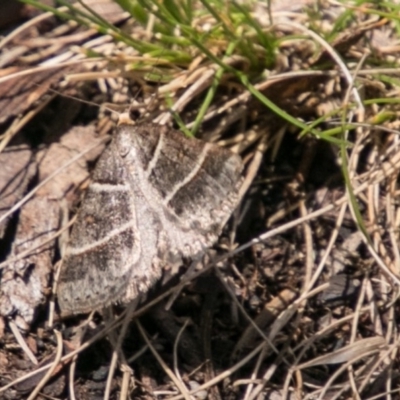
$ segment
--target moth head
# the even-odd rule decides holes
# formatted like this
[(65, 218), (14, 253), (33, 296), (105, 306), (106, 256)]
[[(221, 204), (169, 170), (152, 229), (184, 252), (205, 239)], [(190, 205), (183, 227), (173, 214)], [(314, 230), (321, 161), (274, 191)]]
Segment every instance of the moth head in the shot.
[(117, 128), (117, 132), (115, 136), (114, 141), (116, 148), (118, 152), (121, 157), (125, 158), (133, 148), (132, 137), (132, 130), (135, 128), (131, 125), (127, 125), (123, 124), (125, 125), (119, 125)]
[(132, 139), (132, 135), (135, 130), (135, 124), (130, 117), (129, 113), (123, 113), (119, 115), (116, 132), (114, 137), (114, 141), (117, 150), (120, 156), (124, 158), (129, 154), (133, 147)]

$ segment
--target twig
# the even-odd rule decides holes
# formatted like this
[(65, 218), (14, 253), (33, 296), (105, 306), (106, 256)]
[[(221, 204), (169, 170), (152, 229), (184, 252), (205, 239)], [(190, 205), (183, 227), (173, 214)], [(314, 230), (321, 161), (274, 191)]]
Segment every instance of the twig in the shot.
[(24, 352), (34, 365), (38, 365), (38, 362), (35, 356), (26, 343), (15, 323), (12, 319), (8, 321), (10, 328), (14, 335), (16, 340), (21, 347)]
[(166, 373), (175, 384), (182, 394), (179, 398), (183, 398), (187, 400), (191, 400), (188, 390), (186, 388), (167, 365), (156, 350), (149, 340), (147, 335), (138, 320), (136, 320), (136, 324), (142, 336), (149, 348), (152, 353)]
[(187, 319), (186, 319), (183, 325), (180, 329), (177, 336), (175, 342), (174, 340), (173, 353), (173, 359), (174, 371), (176, 376), (180, 381), (182, 385), (186, 387), (180, 374), (178, 366), (178, 352), (179, 342), (182, 335), (188, 324), (189, 320)]
[(34, 400), (40, 391), (46, 384), (59, 364), (60, 361), (62, 356), (63, 346), (62, 337), (60, 332), (56, 330), (54, 330), (57, 340), (57, 349), (56, 356), (54, 361), (45, 375), (42, 379), (38, 384), (34, 390), (30, 395), (27, 400)]

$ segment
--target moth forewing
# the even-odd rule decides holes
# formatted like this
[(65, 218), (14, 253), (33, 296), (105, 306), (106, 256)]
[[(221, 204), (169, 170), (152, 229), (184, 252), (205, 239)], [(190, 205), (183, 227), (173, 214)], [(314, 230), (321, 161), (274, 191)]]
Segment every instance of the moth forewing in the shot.
[(120, 124), (112, 141), (99, 159), (73, 229), (64, 260), (58, 287), (59, 303), (62, 311), (76, 313), (98, 309), (120, 300), (128, 301), (147, 291), (162, 274), (162, 269), (170, 263), (181, 263), (183, 257), (197, 257), (216, 241), (226, 221), (236, 206), (241, 179), (242, 163), (240, 157), (214, 144), (188, 138), (179, 132), (162, 125), (144, 123), (140, 124)]

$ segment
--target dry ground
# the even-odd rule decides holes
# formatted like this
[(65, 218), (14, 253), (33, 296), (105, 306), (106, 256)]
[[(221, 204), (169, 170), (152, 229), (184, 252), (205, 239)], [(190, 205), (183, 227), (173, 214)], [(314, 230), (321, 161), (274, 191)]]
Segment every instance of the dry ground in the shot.
[[(0, 398), (83, 399), (193, 399), (345, 399), (400, 399), (398, 294), (400, 281), (398, 174), (400, 166), (398, 108), (398, 37), (396, 21), (363, 8), (352, 10), (352, 22), (331, 43), (306, 28), (313, 24), (326, 33), (346, 9), (333, 2), (321, 2), (317, 20), (312, 20), (312, 4), (281, 2), (270, 10), (276, 23), (270, 30), (281, 39), (272, 68), (249, 78), (257, 90), (298, 121), (314, 123), (321, 135), (306, 133), (252, 96), (235, 76), (225, 74), (203, 119), (197, 136), (221, 144), (242, 155), (246, 167), (242, 201), (217, 244), (184, 286), (179, 275), (165, 285), (159, 284), (128, 319), (124, 307), (116, 307), (107, 318), (97, 313), (60, 319), (54, 293), (55, 278), (70, 227), (96, 161), (115, 125), (112, 109), (125, 111), (133, 102), (142, 119), (175, 124), (172, 111), (190, 128), (218, 67), (201, 56), (188, 66), (169, 66), (158, 61), (130, 71), (125, 67), (139, 57), (134, 50), (90, 30), (23, 8), (29, 20), (3, 29), (4, 38), (0, 42), (0, 270)], [(129, 23), (117, 8), (100, 11), (109, 22), (122, 24), (140, 39), (149, 34), (142, 27)], [(261, 26), (268, 27), (268, 11), (261, 5), (255, 5)], [(246, 72), (246, 59), (234, 56), (225, 62)], [(86, 60), (82, 47), (109, 57)], [(148, 78), (151, 72), (170, 74), (167, 82)], [(124, 340), (118, 352), (118, 340)]]

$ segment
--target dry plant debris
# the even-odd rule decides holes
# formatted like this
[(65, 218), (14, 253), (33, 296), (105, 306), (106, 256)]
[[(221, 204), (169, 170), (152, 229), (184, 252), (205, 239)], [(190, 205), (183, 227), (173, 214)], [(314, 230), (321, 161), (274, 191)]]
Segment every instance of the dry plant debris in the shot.
[[(190, 129), (196, 125), (196, 115), (220, 71), (220, 65), (201, 53), (180, 66), (156, 57), (144, 57), (130, 47), (73, 22), (64, 22), (47, 13), (37, 13), (14, 29), (4, 30), (0, 45), (0, 316), (0, 399), (58, 398), (95, 399), (326, 399), (399, 397), (399, 291), (400, 279), (398, 173), (400, 168), (399, 133), (398, 35), (395, 20), (366, 4), (363, 8), (331, 1), (318, 3), (303, 1), (254, 5), (253, 14), (262, 30), (277, 37), (274, 63), (256, 75), (243, 55), (227, 55), (216, 41), (210, 51), (228, 66), (249, 74), (251, 90), (229, 70), (221, 75), (213, 100), (202, 117), (198, 135), (217, 142), (241, 154), (246, 162), (246, 182), (242, 202), (209, 258), (192, 267), (192, 272), (158, 285), (138, 310), (116, 306), (110, 315), (79, 316), (60, 321), (53, 294), (56, 275), (68, 231), (95, 161), (104, 147), (113, 122), (106, 110), (97, 111), (93, 103), (125, 108), (132, 100), (144, 119), (172, 124), (174, 114)], [(104, 1), (87, 3), (107, 7), (96, 10), (106, 21), (120, 25), (136, 39), (150, 38), (152, 25), (133, 24), (115, 3)], [(195, 23), (210, 30), (217, 22), (210, 15)], [(280, 109), (268, 108), (260, 101), (263, 95)], [(342, 30), (332, 41), (328, 36), (340, 26)], [(347, 25), (335, 24), (349, 14)], [(163, 72), (168, 79), (158, 79)]]

